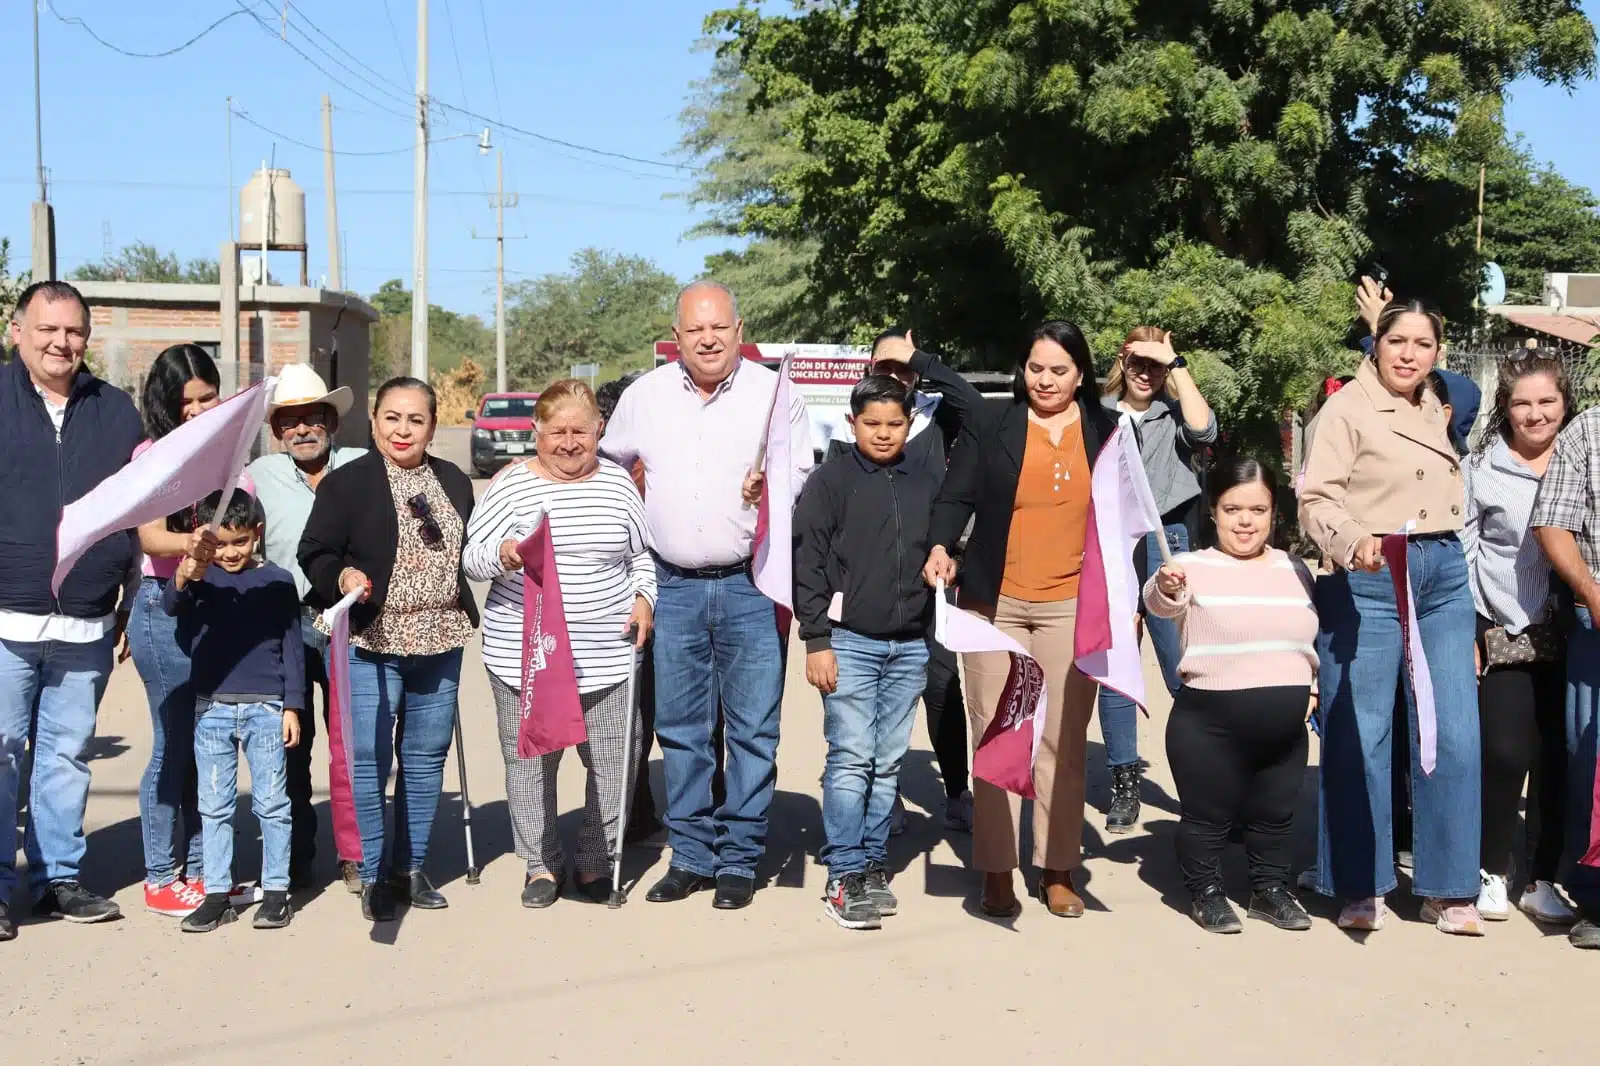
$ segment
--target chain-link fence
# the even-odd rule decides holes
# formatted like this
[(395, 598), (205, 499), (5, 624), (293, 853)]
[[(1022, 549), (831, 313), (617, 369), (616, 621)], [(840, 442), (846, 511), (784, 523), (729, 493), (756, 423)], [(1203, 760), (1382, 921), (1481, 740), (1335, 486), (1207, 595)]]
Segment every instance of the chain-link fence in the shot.
[[(1446, 368), (1471, 379), (1478, 384), (1482, 392), (1482, 400), (1471, 438), (1474, 445), (1493, 408), (1499, 368), (1504, 359), (1529, 347), (1525, 342), (1507, 342), (1499, 344), (1452, 346), (1447, 349)], [(1572, 342), (1553, 341), (1537, 345), (1541, 354), (1557, 355), (1566, 367), (1578, 409), (1582, 410), (1600, 403), (1600, 350)]]

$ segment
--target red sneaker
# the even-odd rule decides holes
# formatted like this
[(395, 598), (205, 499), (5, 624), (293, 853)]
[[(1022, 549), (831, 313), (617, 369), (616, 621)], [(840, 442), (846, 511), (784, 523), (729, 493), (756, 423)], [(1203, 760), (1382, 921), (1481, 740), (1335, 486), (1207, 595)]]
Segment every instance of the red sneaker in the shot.
[(182, 918), (195, 911), (204, 901), (204, 891), (179, 879), (158, 888), (147, 883), (144, 887), (145, 902), (147, 910), (164, 916)]

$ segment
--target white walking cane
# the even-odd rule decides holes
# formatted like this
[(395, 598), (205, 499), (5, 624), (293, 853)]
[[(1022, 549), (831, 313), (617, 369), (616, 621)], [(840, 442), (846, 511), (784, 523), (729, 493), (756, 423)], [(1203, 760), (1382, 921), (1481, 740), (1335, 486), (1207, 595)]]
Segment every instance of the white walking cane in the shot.
[(459, 784), (461, 794), (467, 866), (466, 881), (470, 886), (480, 884), (481, 871), (475, 860), (474, 841), (472, 827), (472, 808), (468, 791), (466, 760), (460, 711), (458, 705), (455, 715), (454, 730), (457, 755)]
[(610, 909), (620, 908), (628, 898), (623, 885), (621, 867), (625, 840), (625, 830), (630, 809), (630, 789), (634, 775), (631, 765), (633, 754), (633, 736), (637, 710), (636, 703), (636, 685), (640, 654), (638, 645), (639, 625), (635, 622), (629, 626), (626, 637), (632, 649), (626, 691), (627, 710), (623, 743), (622, 773), (616, 822), (615, 844), (612, 856), (612, 890), (607, 904)]

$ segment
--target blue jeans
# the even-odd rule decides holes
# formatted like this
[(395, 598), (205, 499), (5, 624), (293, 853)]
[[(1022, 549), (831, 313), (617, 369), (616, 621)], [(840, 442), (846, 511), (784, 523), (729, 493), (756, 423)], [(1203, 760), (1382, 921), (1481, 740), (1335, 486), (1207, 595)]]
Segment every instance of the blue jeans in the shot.
[[(1396, 691), (1403, 672), (1403, 642), (1391, 574), (1384, 569), (1374, 573), (1339, 571), (1317, 582), (1322, 733), (1321, 785), (1319, 799), (1318, 892), (1351, 900), (1381, 896), (1395, 889), (1392, 766)], [(1481, 758), (1474, 661), (1475, 611), (1461, 545), (1454, 536), (1413, 540), (1408, 547), (1408, 563), (1421, 639), (1434, 686), (1437, 723), (1437, 763), (1432, 775), (1422, 773), (1414, 696), (1406, 682), (1413, 816), (1414, 892), (1421, 897), (1474, 900), (1478, 895), (1481, 810)]]
[(28, 821), (24, 836), (31, 895), (37, 901), (51, 883), (77, 879), (86, 844), (83, 828), (91, 774), (85, 756), (95, 730), (97, 708), (112, 668), (113, 633), (87, 644), (60, 642), (0, 642), (0, 902), (9, 900), (17, 882), (15, 839), (11, 835), (17, 823), (20, 772), (25, 747), (31, 740), (33, 752)]
[(898, 792), (898, 772), (910, 741), (917, 701), (925, 684), (928, 652), (925, 638), (906, 641), (880, 640), (836, 628), (831, 638), (838, 669), (836, 692), (823, 696), (825, 738), (828, 745), (822, 784), (822, 813), (826, 840), (819, 857), (827, 865), (830, 879), (864, 871), (869, 864), (886, 864), (891, 811)]
[(444, 764), (453, 738), (462, 655), (461, 649), (429, 656), (380, 656), (352, 646), (350, 653), (351, 710), (353, 729), (353, 800), (362, 843), (361, 878), (364, 885), (376, 883), (383, 868), (386, 833), (385, 790), (395, 758), (396, 723), (401, 721), (394, 801), (395, 829), (388, 868), (403, 875), (423, 869), (441, 790)]
[[(1133, 701), (1115, 690), (1102, 686), (1098, 698), (1098, 711), (1108, 767), (1128, 766), (1139, 762), (1137, 735), (1138, 709)], [(1169, 693), (1175, 696), (1182, 683), (1177, 670), (1182, 654), (1176, 622), (1147, 613), (1141, 594), (1139, 608), (1145, 631), (1152, 643)], [(1163, 563), (1157, 538), (1163, 534), (1152, 532), (1145, 537), (1146, 556), (1143, 565), (1136, 569), (1140, 587)], [(1164, 533), (1170, 550), (1175, 554), (1189, 551), (1189, 529), (1183, 524), (1165, 525)]]
[(1578, 606), (1575, 630), (1569, 636), (1567, 667), (1566, 733), (1569, 762), (1563, 862), (1569, 864), (1563, 883), (1574, 902), (1591, 918), (1600, 918), (1600, 869), (1577, 864), (1588, 848), (1593, 804), (1593, 789), (1597, 766), (1597, 732), (1600, 728), (1600, 632), (1586, 607)]
[(287, 797), (282, 703), (212, 703), (199, 715), (195, 727), (194, 751), (199, 781), (198, 795), (203, 827), (205, 884), (207, 894), (227, 894), (232, 887), (233, 821), (237, 797), (238, 755), (242, 747), (250, 769), (252, 808), (260, 824), (262, 836), (262, 890), (287, 891), (289, 882), (290, 805)]
[[(757, 590), (746, 572), (715, 578), (689, 577), (658, 564), (658, 599), (655, 613), (656, 729), (663, 759), (672, 865), (703, 877), (726, 873), (752, 878), (765, 849), (769, 810), (774, 792), (785, 650), (777, 630), (774, 604)], [(713, 808), (712, 779), (717, 760), (711, 744), (720, 700), (725, 716), (725, 799), (720, 809)]]
[(152, 722), (152, 747), (149, 761), (140, 783), (139, 804), (147, 884), (157, 887), (168, 885), (178, 877), (177, 840), (183, 841), (185, 875), (191, 880), (202, 884), (203, 857), (194, 751), (195, 697), (190, 684), (190, 659), (177, 642), (177, 620), (165, 613), (160, 604), (164, 582), (147, 575), (141, 583), (131, 614), (127, 632), (133, 659), (145, 689)]

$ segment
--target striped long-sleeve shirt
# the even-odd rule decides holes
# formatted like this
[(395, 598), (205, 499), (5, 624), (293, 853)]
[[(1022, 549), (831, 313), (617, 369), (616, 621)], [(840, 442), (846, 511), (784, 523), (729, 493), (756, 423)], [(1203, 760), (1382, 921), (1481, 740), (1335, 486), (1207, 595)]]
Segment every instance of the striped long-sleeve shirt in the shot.
[(1178, 621), (1183, 650), (1178, 672), (1188, 687), (1207, 690), (1236, 690), (1266, 687), (1310, 685), (1319, 664), (1315, 644), (1319, 623), (1304, 576), (1285, 552), (1271, 548), (1262, 558), (1244, 562), (1214, 548), (1177, 556), (1174, 561), (1185, 571), (1186, 585), (1175, 600), (1162, 595), (1153, 575), (1144, 588), (1145, 603), (1153, 614)]
[(632, 478), (619, 466), (603, 458), (594, 476), (574, 483), (546, 480), (519, 463), (494, 481), (471, 516), (462, 567), (471, 580), (492, 580), (483, 614), (483, 658), (490, 673), (512, 688), (520, 688), (522, 660), (523, 578), (520, 571), (506, 573), (499, 560), (499, 547), (506, 539), (526, 536), (539, 512), (548, 514), (568, 631), (580, 693), (595, 692), (627, 679), (632, 651), (623, 634), (637, 595), (655, 603), (656, 591), (655, 565), (649, 552), (643, 505)]
[(1505, 441), (1497, 439), (1486, 451), (1473, 456), (1462, 465), (1466, 483), (1466, 515), (1461, 537), (1477, 612), (1516, 635), (1531, 625), (1545, 620), (1548, 615), (1552, 570), (1531, 531), (1531, 517), (1542, 479), (1514, 457)]

